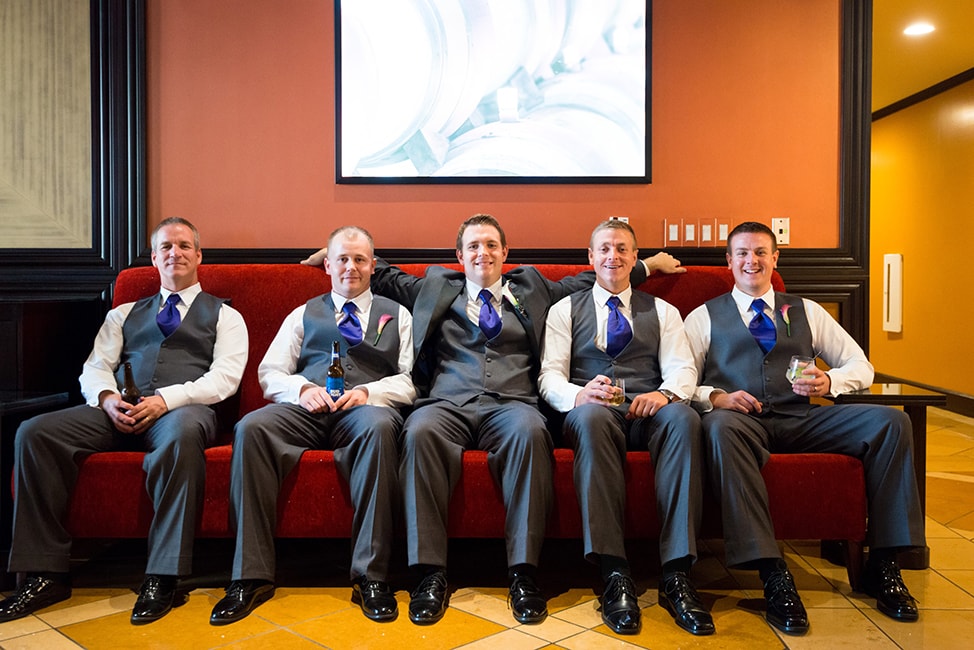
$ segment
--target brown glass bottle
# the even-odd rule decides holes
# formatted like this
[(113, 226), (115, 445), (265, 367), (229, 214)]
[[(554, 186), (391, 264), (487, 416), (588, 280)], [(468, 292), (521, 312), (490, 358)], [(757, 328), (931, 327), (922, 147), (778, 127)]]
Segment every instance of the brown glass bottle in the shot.
[(130, 362), (124, 362), (124, 381), (121, 393), (123, 400), (128, 403), (134, 405), (138, 403), (142, 396), (141, 392), (135, 382), (132, 367)]
[(343, 395), (345, 388), (345, 372), (341, 363), (339, 341), (333, 341), (333, 345), (331, 363), (327, 370), (326, 383), (326, 389), (333, 400), (337, 399)]

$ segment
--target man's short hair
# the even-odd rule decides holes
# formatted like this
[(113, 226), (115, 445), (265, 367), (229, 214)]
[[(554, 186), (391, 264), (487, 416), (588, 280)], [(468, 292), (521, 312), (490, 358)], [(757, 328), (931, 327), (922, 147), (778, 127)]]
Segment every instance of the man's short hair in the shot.
[(356, 233), (366, 238), (369, 244), (371, 254), (374, 255), (374, 240), (370, 233), (362, 227), (351, 225), (339, 227), (328, 236), (328, 248), (331, 249), (331, 244), (334, 238), (340, 235), (350, 233)]
[(750, 222), (742, 222), (732, 229), (727, 238), (727, 253), (732, 254), (733, 252), (731, 243), (735, 235), (744, 233), (761, 234), (766, 234), (771, 238), (772, 246), (772, 252), (777, 251), (777, 242), (774, 233), (770, 227), (760, 222), (748, 221)]
[(590, 239), (589, 248), (594, 249), (594, 239), (597, 232), (604, 229), (613, 230), (621, 230), (629, 233), (633, 239), (634, 247), (638, 249), (638, 245), (636, 235), (630, 224), (619, 219), (608, 219), (598, 224), (593, 230)]
[(151, 235), (150, 242), (152, 251), (156, 250), (157, 234), (162, 228), (169, 226), (180, 225), (187, 227), (193, 233), (194, 241), (194, 246), (196, 250), (200, 250), (200, 241), (199, 232), (195, 225), (186, 219), (178, 216), (174, 216), (165, 219), (156, 226)]
[(471, 226), (487, 226), (495, 228), (498, 232), (500, 237), (500, 242), (503, 248), (507, 248), (506, 236), (497, 219), (491, 215), (483, 213), (479, 213), (472, 216), (462, 223), (459, 228), (456, 241), (456, 248), (458, 251), (462, 249), (463, 243), (462, 238), (466, 229)]

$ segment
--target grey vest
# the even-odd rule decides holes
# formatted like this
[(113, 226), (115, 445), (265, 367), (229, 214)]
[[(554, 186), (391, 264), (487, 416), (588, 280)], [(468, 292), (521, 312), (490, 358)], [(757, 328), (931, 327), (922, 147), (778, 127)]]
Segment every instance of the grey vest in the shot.
[[(324, 386), (331, 357), (333, 341), (339, 341), (347, 387), (353, 387), (398, 374), (400, 340), (398, 322), (400, 305), (394, 301), (374, 295), (364, 340), (350, 348), (337, 327), (335, 306), (330, 293), (312, 299), (307, 302), (303, 318), (304, 334), (301, 351), (298, 359), (296, 372), (316, 384)], [(387, 322), (376, 342), (378, 322), (383, 315), (391, 315), (394, 319)]]
[(631, 399), (637, 395), (657, 390), (662, 382), (659, 354), (660, 337), (659, 320), (653, 296), (640, 291), (632, 291), (631, 308), (633, 323), (633, 338), (623, 351), (614, 359), (597, 347), (595, 343), (598, 327), (596, 307), (591, 290), (584, 290), (571, 295), (572, 333), (572, 345), (570, 379), (572, 383), (583, 386), (598, 374), (626, 379), (627, 398)]
[(526, 332), (507, 302), (502, 303), (504, 312), (501, 332), (489, 342), (477, 324), (470, 321), (466, 313), (467, 295), (465, 289), (455, 299), (441, 325), (437, 349), (437, 357), (430, 392), (431, 398), (448, 400), (458, 407), (483, 394), (502, 399), (511, 399), (533, 404), (538, 402), (536, 387), (536, 364), (531, 354)]
[[(806, 415), (811, 407), (808, 398), (794, 394), (785, 374), (791, 355), (813, 356), (812, 337), (801, 298), (783, 293), (775, 293), (775, 318), (777, 337), (775, 346), (765, 355), (744, 323), (733, 297), (729, 293), (705, 302), (711, 319), (711, 341), (700, 383), (729, 392), (743, 389), (761, 401), (764, 415), (771, 413), (791, 415)], [(789, 303), (790, 332), (781, 315), (781, 306)]]
[(216, 339), (216, 328), (220, 310), (225, 300), (201, 291), (194, 300), (191, 307), (177, 329), (167, 338), (163, 336), (156, 320), (161, 302), (161, 293), (137, 301), (123, 324), (123, 348), (115, 375), (120, 390), (124, 380), (123, 368), (126, 361), (131, 362), (136, 383), (143, 394), (150, 395), (158, 388), (197, 380), (210, 369), (213, 359), (213, 349)]

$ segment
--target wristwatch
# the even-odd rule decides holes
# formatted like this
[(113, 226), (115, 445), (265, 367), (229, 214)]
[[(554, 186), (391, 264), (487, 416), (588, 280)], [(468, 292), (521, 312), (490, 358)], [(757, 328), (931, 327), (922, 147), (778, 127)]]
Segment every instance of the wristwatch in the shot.
[(680, 401), (680, 399), (676, 394), (671, 391), (667, 389), (660, 389), (659, 391), (663, 396), (667, 398), (670, 403), (676, 401)]

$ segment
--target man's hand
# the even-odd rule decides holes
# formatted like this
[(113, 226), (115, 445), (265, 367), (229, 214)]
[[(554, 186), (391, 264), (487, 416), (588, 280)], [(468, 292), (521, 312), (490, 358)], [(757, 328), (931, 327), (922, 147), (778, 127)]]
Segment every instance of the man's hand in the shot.
[(368, 391), (363, 388), (354, 388), (345, 392), (339, 399), (334, 402), (336, 411), (346, 410), (361, 405), (366, 405), (368, 398)]
[(753, 396), (745, 391), (741, 390), (732, 393), (720, 392), (713, 392), (710, 397), (711, 402), (715, 409), (725, 409), (737, 411), (743, 413), (762, 413), (762, 407), (761, 402)]
[(335, 402), (325, 388), (315, 385), (310, 384), (303, 388), (299, 398), (299, 404), (311, 413), (329, 413), (335, 410)]
[(640, 394), (633, 399), (629, 410), (626, 415), (626, 419), (629, 420), (653, 416), (661, 409), (669, 404), (670, 400), (658, 390), (653, 392)]
[(324, 262), (327, 257), (327, 247), (326, 247), (319, 250), (300, 262), (302, 264), (312, 266), (324, 266)]
[(101, 407), (112, 421), (115, 429), (124, 434), (141, 434), (168, 411), (168, 407), (162, 397), (157, 395), (142, 398), (138, 404), (131, 404), (123, 400), (119, 393), (106, 392), (101, 395), (100, 403)]
[(363, 388), (357, 388), (345, 391), (337, 400), (333, 399), (325, 388), (314, 385), (309, 385), (303, 389), (299, 399), (299, 404), (311, 413), (330, 413), (349, 409), (357, 406), (366, 404), (368, 399), (368, 391)]
[(831, 384), (831, 380), (829, 375), (813, 364), (804, 368), (801, 377), (792, 384), (793, 392), (799, 395), (810, 397), (821, 397), (829, 394)]
[(688, 270), (682, 267), (680, 261), (667, 252), (661, 251), (655, 255), (644, 260), (648, 267), (651, 274), (660, 272), (665, 274), (684, 273)]
[(613, 386), (611, 379), (603, 375), (598, 375), (588, 382), (576, 396), (575, 401), (575, 406), (588, 403), (596, 403), (608, 405), (608, 400), (619, 393), (621, 389)]

